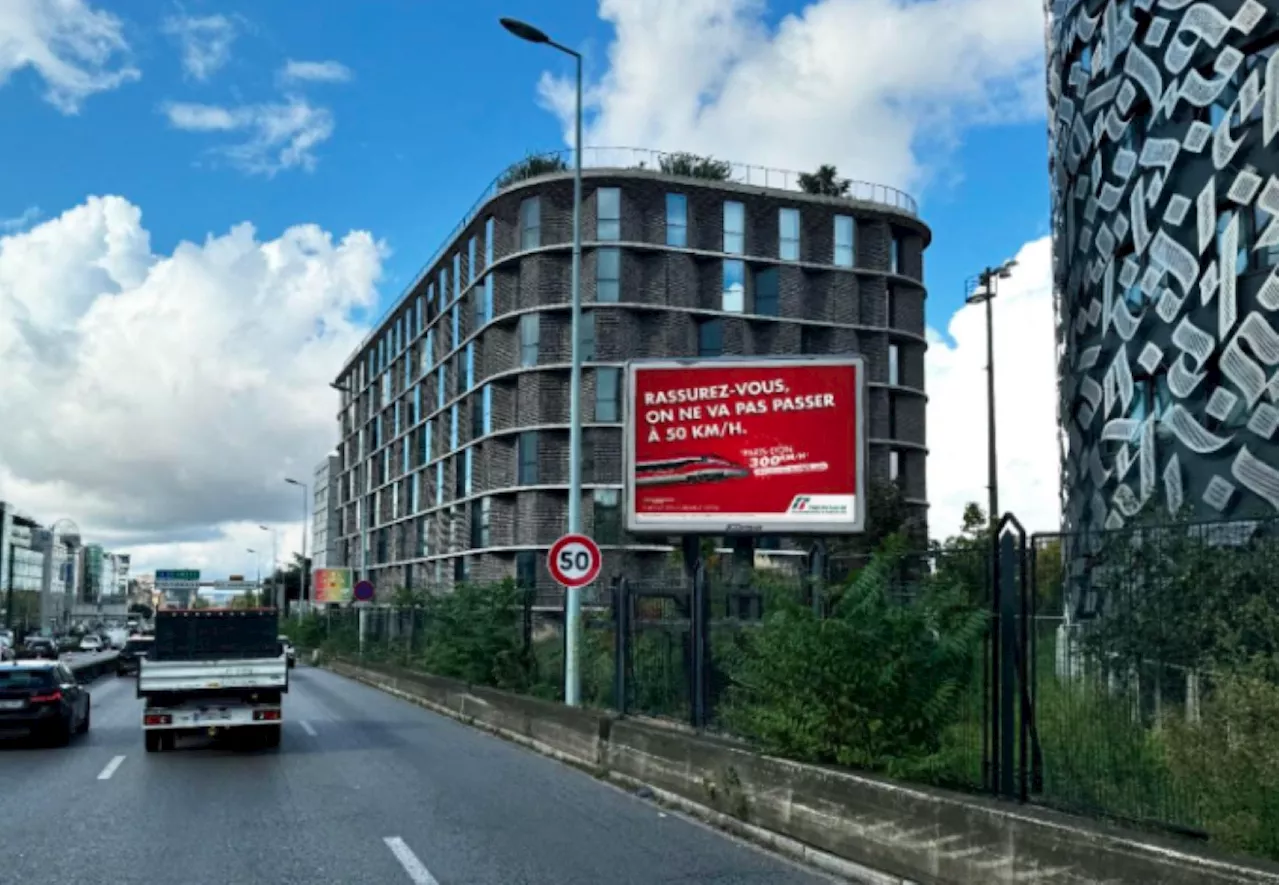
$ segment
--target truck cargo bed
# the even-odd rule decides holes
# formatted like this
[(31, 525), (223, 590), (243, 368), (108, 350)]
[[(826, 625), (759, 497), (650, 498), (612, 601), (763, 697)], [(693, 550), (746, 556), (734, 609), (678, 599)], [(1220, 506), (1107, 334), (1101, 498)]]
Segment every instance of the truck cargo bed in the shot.
[(141, 661), (137, 689), (138, 696), (243, 689), (272, 689), (286, 692), (288, 687), (288, 670), (285, 655), (274, 657), (245, 660), (201, 660), (179, 661), (152, 660), (149, 656)]
[(278, 637), (278, 615), (275, 609), (187, 609), (157, 611), (155, 619), (155, 639), (147, 659), (158, 661), (198, 661), (259, 659), (274, 658), (281, 653)]

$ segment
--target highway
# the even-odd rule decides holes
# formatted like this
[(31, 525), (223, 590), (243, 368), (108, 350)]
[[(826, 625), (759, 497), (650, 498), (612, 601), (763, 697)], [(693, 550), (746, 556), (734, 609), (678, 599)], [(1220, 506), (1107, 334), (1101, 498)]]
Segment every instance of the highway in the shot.
[(0, 817), (5, 827), (0, 879), (16, 882), (105, 881), (113, 885), (295, 883), (302, 885), (645, 885), (660, 883), (815, 885), (832, 881), (599, 781), (584, 773), (329, 672), (300, 666), (291, 676), (283, 744), (279, 750), (243, 750), (190, 738), (173, 753), (145, 754), (133, 678), (105, 677), (92, 685), (93, 729), (62, 750), (0, 743)]

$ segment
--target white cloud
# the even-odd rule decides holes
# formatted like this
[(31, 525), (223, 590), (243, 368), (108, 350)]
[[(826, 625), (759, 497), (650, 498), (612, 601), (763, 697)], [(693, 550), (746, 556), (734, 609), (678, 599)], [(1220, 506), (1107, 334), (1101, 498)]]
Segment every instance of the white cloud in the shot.
[(248, 138), (238, 144), (221, 146), (212, 150), (246, 172), (271, 176), (280, 171), (295, 168), (313, 171), (317, 163), (315, 148), (329, 138), (334, 130), (333, 116), (327, 108), (313, 105), (304, 98), (292, 95), (282, 102), (226, 107), (215, 105), (171, 102), (161, 108), (175, 128), (198, 132), (243, 132)]
[(231, 47), (237, 35), (236, 26), (230, 18), (222, 15), (203, 16), (175, 16), (165, 19), (161, 30), (177, 42), (181, 51), (183, 68), (186, 75), (200, 81), (206, 80), (227, 64), (231, 57)]
[(279, 75), (281, 80), (286, 83), (311, 82), (332, 83), (350, 81), (353, 72), (346, 66), (336, 61), (301, 61), (289, 59)]
[(22, 233), (0, 237), (0, 423), (6, 429), (0, 454), (0, 495), (41, 519), (73, 518), (89, 538), (137, 555), (135, 570), (186, 563), (243, 572), (252, 558), (244, 548), (269, 549), (270, 537), (256, 527), (262, 522), (289, 530), (281, 538), (281, 557), (299, 542), (300, 492), (282, 481), (289, 474), (305, 481), (335, 441), (336, 397), (326, 383), (367, 331), (354, 317), (374, 305), (386, 249), (367, 232), (354, 231), (339, 239), (314, 225), (293, 226), (273, 239), (260, 239), (248, 223), (198, 242), (181, 242), (170, 255), (153, 254), (139, 208), (119, 196), (91, 197), (85, 203)]
[[(1046, 237), (1026, 244), (1016, 255), (1017, 264), (1009, 279), (999, 280), (993, 313), (1000, 510), (1014, 513), (1029, 531), (1056, 531), (1059, 526), (1059, 466), (1055, 327), (1052, 298), (1050, 238)], [(972, 500), (987, 510), (986, 359), (985, 307), (966, 304), (951, 319), (947, 328), (950, 343), (932, 328), (926, 360), (926, 388), (928, 395), (928, 493), (931, 505), (929, 518), (931, 533), (941, 538), (959, 532), (964, 505)]]
[(3, 0), (0, 4), (0, 87), (16, 72), (29, 67), (45, 82), (45, 99), (66, 114), (77, 114), (86, 98), (96, 93), (113, 90), (140, 77), (140, 72), (128, 62), (130, 47), (125, 39), (121, 21), (109, 12), (95, 10), (82, 0)]
[(36, 206), (30, 206), (23, 210), (19, 215), (0, 219), (0, 233), (11, 233), (25, 228), (41, 216), (41, 210)]
[[(616, 28), (603, 77), (589, 87), (586, 144), (694, 151), (736, 161), (803, 170), (834, 162), (845, 176), (913, 190), (926, 184), (932, 162), (943, 156), (963, 126), (1031, 118), (1043, 114), (1043, 9), (1040, 0), (818, 0), (770, 28), (764, 22), (766, 7), (760, 0), (600, 0), (600, 16)], [(544, 74), (538, 89), (545, 104), (562, 118), (570, 144), (573, 81)]]

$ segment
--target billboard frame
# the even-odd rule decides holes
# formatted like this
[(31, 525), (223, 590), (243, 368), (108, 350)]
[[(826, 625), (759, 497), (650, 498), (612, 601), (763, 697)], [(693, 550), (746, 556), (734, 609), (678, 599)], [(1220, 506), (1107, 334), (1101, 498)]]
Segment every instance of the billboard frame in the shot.
[[(625, 365), (623, 473), (625, 520), (625, 531), (639, 535), (682, 536), (749, 536), (767, 534), (792, 535), (854, 535), (864, 533), (866, 524), (868, 440), (866, 436), (868, 383), (865, 357), (853, 354), (841, 355), (818, 356), (731, 357), (661, 358), (628, 360)], [(751, 369), (821, 367), (835, 368), (852, 367), (855, 372), (854, 403), (855, 470), (853, 519), (816, 521), (800, 523), (767, 518), (760, 514), (702, 514), (686, 517), (664, 517), (639, 519), (635, 508), (636, 416), (636, 372), (651, 369), (698, 369), (703, 367), (726, 369)]]

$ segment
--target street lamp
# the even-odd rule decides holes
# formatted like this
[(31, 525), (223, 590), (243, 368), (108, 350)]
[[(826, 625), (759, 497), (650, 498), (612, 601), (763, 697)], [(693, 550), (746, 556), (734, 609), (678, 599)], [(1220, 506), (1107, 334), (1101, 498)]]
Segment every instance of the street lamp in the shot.
[(259, 525), (260, 529), (270, 533), (272, 538), (272, 565), (271, 574), (273, 585), (273, 594), (276, 598), (273, 601), (278, 609), (283, 609), (283, 601), (280, 597), (281, 595), (277, 585), (278, 581), (279, 564), (278, 555), (278, 534), (275, 529), (264, 525)]
[(992, 302), (996, 297), (998, 280), (1010, 278), (1012, 269), (1016, 264), (1016, 260), (1011, 259), (996, 267), (987, 267), (977, 277), (977, 288), (966, 297), (966, 304), (985, 304), (987, 366), (987, 402), (989, 522), (993, 536), (999, 517), (996, 420), (994, 370)]
[(246, 552), (254, 555), (256, 566), (256, 582), (260, 588), (261, 583), (261, 558), (256, 550), (252, 548), (246, 548)]
[[(569, 476), (568, 533), (581, 532), (581, 442), (582, 438), (580, 390), (581, 386), (582, 356), (580, 329), (581, 321), (581, 230), (583, 107), (582, 96), (582, 55), (576, 51), (554, 41), (543, 31), (525, 22), (505, 17), (500, 19), (500, 24), (513, 35), (528, 42), (546, 45), (570, 56), (575, 60), (576, 80), (571, 280), (571, 338)], [(580, 687), (578, 637), (581, 603), (580, 588), (568, 588), (565, 599), (565, 704), (579, 706)]]
[(308, 599), (307, 536), (309, 525), (309, 508), (310, 498), (309, 487), (305, 483), (286, 477), (284, 482), (298, 487), (302, 490), (303, 502), (303, 516), (301, 550), (300, 579), (299, 613), (302, 602)]

